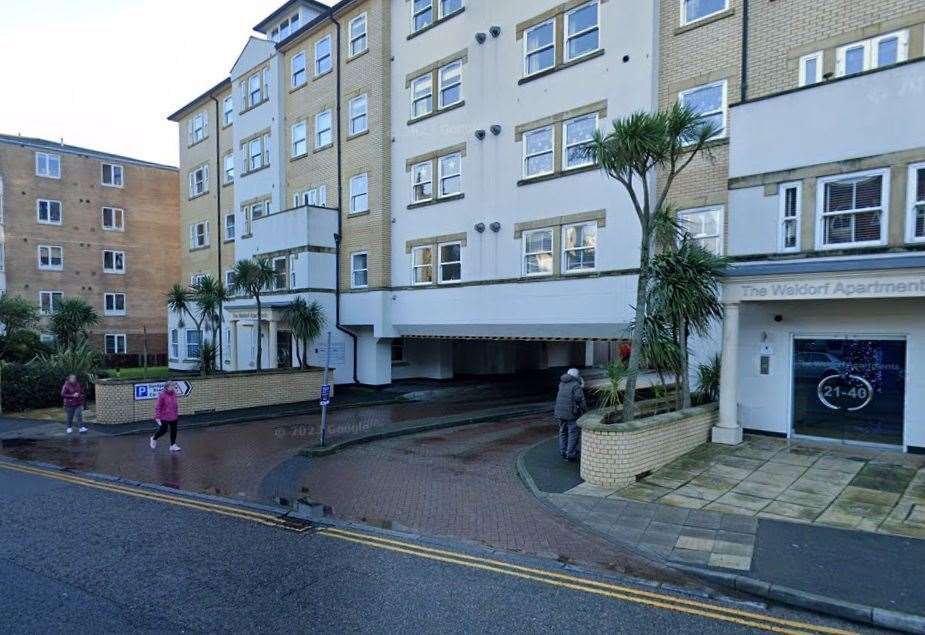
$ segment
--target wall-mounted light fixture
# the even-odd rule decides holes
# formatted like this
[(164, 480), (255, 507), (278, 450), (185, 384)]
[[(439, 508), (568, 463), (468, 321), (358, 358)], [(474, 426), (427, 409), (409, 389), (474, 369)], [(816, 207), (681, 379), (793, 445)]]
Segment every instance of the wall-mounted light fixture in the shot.
[(480, 141), (484, 139), (486, 135), (486, 133), (484, 129), (479, 129), (475, 131), (475, 138)]
[(475, 231), (479, 233), (483, 233), (485, 231), (486, 227), (484, 223), (482, 222), (478, 222), (474, 227)]
[(476, 41), (480, 44), (484, 44), (487, 39), (487, 35), (483, 32), (478, 32), (475, 36)]
[(501, 125), (497, 124), (495, 124), (490, 127), (491, 132), (495, 136), (499, 136), (502, 130), (502, 129)]
[(501, 27), (496, 25), (494, 25), (490, 27), (489, 32), (493, 38), (497, 38), (500, 36), (501, 32)]
[(501, 224), (500, 223), (496, 221), (497, 222), (492, 222), (489, 227), (493, 232), (497, 233), (499, 232), (501, 228)]

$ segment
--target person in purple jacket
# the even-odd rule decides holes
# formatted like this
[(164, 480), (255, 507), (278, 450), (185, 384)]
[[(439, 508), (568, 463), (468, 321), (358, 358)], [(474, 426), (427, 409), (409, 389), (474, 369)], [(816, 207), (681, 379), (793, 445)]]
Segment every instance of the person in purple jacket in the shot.
[(63, 402), (67, 424), (66, 433), (70, 435), (73, 431), (73, 423), (75, 419), (80, 433), (86, 433), (87, 429), (83, 423), (82, 415), (84, 403), (84, 396), (83, 389), (75, 374), (70, 374), (63, 385), (60, 392)]
[(155, 434), (151, 437), (149, 443), (152, 450), (156, 449), (158, 439), (169, 431), (171, 444), (169, 450), (176, 453), (182, 449), (177, 445), (178, 406), (175, 381), (168, 381), (158, 397), (155, 407), (155, 420), (159, 427)]

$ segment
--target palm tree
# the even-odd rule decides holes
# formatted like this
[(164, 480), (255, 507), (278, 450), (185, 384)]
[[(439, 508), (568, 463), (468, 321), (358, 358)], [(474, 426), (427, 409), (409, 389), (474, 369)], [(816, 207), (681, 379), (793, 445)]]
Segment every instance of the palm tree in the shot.
[(254, 297), (257, 309), (257, 371), (262, 371), (262, 311), (261, 294), (272, 286), (275, 276), (274, 268), (267, 258), (257, 257), (249, 259), (237, 261), (232, 271), (232, 284), (231, 289), (233, 293)]
[(199, 358), (200, 373), (204, 375), (206, 371), (203, 357), (202, 342), (202, 324), (204, 317), (201, 306), (198, 305), (191, 291), (179, 284), (174, 284), (166, 295), (167, 308), (180, 316), (187, 315), (196, 326), (197, 331), (200, 335)]
[(677, 104), (657, 114), (641, 111), (613, 122), (611, 131), (605, 136), (598, 131), (584, 151), (604, 172), (623, 186), (631, 200), (641, 228), (640, 257), (635, 313), (623, 414), (624, 421), (632, 421), (635, 416), (636, 383), (639, 372), (651, 276), (651, 260), (656, 249), (657, 220), (666, 208), (669, 192), (676, 179), (704, 149), (708, 142), (721, 131), (717, 125), (701, 117), (697, 112), (686, 106)]
[(62, 299), (57, 305), (50, 318), (50, 328), (56, 339), (60, 349), (69, 349), (88, 339), (88, 329), (98, 323), (100, 319), (94, 308), (82, 298), (76, 297)]
[(301, 297), (297, 297), (285, 310), (284, 315), (297, 341), (296, 348), (296, 355), (301, 368), (306, 368), (308, 359), (308, 349), (310, 342), (319, 336), (327, 321), (321, 306), (316, 300), (309, 304)]
[[(200, 313), (212, 333), (211, 342), (213, 351), (218, 349), (217, 340), (221, 339), (222, 315), (222, 307), (229, 297), (223, 284), (208, 274), (199, 279), (192, 285), (190, 297), (198, 305)], [(221, 369), (221, 359), (218, 365)]]

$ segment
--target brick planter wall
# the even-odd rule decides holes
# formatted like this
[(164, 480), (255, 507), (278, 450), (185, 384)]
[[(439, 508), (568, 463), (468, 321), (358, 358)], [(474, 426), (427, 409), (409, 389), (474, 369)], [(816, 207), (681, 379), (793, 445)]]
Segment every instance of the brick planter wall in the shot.
[(718, 421), (718, 404), (709, 404), (704, 406), (642, 418), (629, 424), (619, 423), (606, 423), (614, 417), (614, 410), (598, 410), (590, 412), (580, 418), (578, 423), (582, 430), (580, 474), (584, 480), (595, 485), (612, 488), (625, 486), (634, 482), (637, 475), (656, 470), (681, 455), (708, 441), (710, 430)]
[[(309, 401), (319, 399), (323, 376), (322, 369), (301, 370), (270, 370), (259, 373), (253, 372), (232, 373), (202, 377), (196, 376), (181, 376), (173, 379), (189, 382), (193, 388), (187, 396), (178, 398), (181, 416), (206, 412), (213, 412)], [(155, 400), (134, 400), (134, 385), (147, 382), (136, 380), (112, 380), (106, 379), (96, 382), (96, 422), (102, 424), (116, 424), (153, 419)], [(328, 381), (333, 385), (334, 378), (332, 369)]]

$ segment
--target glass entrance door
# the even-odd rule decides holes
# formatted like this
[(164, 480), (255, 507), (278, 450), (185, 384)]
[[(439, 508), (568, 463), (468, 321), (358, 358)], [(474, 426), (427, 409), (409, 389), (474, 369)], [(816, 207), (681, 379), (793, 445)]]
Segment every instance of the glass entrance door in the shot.
[(795, 434), (866, 443), (901, 445), (903, 441), (906, 347), (904, 340), (798, 338), (794, 342), (793, 369), (793, 430)]
[(277, 332), (277, 349), (276, 353), (277, 359), (277, 368), (292, 368), (292, 332), (282, 330)]

